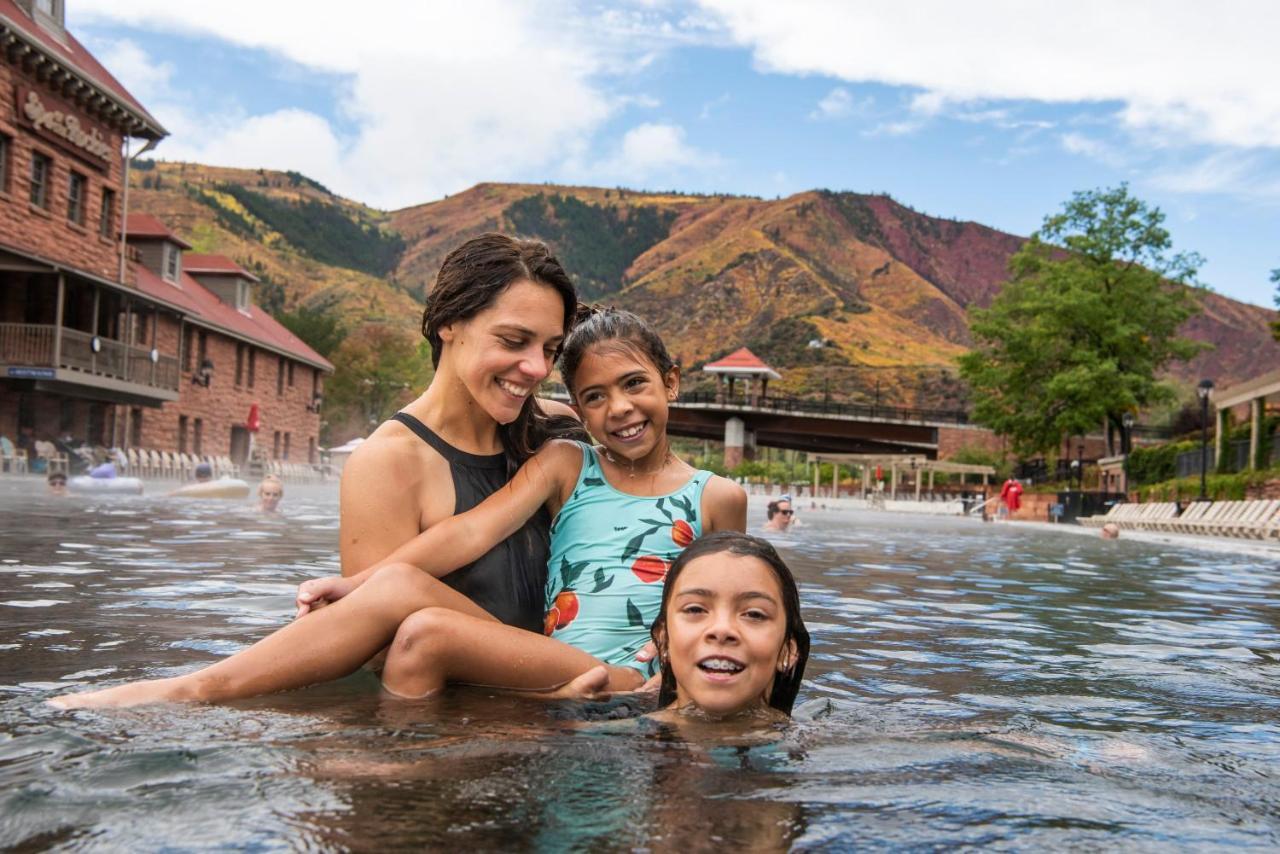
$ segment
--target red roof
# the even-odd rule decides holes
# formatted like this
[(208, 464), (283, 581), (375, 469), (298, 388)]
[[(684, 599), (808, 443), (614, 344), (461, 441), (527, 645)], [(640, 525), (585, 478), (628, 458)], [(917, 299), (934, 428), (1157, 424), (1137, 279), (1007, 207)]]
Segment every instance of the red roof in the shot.
[(218, 275), (230, 275), (242, 277), (257, 283), (259, 279), (225, 256), (214, 254), (202, 254), (185, 252), (182, 259), (182, 267), (184, 271), (195, 274)]
[(321, 356), (262, 309), (252, 304), (243, 312), (222, 301), (184, 271), (180, 276), (177, 284), (167, 282), (144, 267), (134, 264), (138, 289), (144, 294), (169, 302), (186, 311), (194, 321), (251, 341), (331, 372), (334, 366)]
[(715, 362), (706, 364), (703, 368), (721, 368), (752, 369), (766, 371), (772, 369), (747, 348), (742, 347), (725, 357)]
[(113, 96), (145, 123), (157, 139), (167, 135), (167, 131), (158, 122), (71, 34), (64, 30), (64, 40), (60, 40), (35, 21), (12, 0), (0, 0), (0, 24), (10, 27), (66, 67)]
[(191, 249), (190, 245), (169, 229), (167, 225), (157, 218), (151, 215), (143, 213), (129, 213), (126, 219), (126, 230), (128, 239), (161, 239), (168, 240), (180, 246), (184, 249)]

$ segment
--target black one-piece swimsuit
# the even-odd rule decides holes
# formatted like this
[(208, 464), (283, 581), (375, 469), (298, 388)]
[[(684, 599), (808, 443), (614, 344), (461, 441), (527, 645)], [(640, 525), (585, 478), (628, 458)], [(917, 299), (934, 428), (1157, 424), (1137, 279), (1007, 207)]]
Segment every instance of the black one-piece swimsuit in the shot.
[[(545, 591), (548, 570), (550, 517), (545, 508), (541, 508), (524, 526), (476, 560), (443, 577), (444, 582), (470, 599), (505, 624), (541, 633), (545, 609)], [(449, 462), (455, 495), (454, 515), (473, 508), (510, 480), (506, 455), (475, 455), (454, 448), (412, 415), (399, 411), (392, 418), (407, 427)]]

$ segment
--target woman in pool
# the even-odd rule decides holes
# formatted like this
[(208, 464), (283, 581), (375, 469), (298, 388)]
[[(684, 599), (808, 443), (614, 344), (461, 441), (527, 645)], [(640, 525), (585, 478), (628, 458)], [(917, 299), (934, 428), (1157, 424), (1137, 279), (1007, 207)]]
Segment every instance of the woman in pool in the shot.
[[(167, 700), (226, 700), (302, 686), (348, 674), (394, 638), (382, 676), (388, 691), (405, 696), (423, 696), (453, 681), (524, 690), (550, 690), (604, 663), (607, 669), (602, 691), (635, 688), (644, 680), (632, 664), (660, 607), (662, 579), (678, 551), (704, 533), (745, 528), (746, 496), (737, 484), (690, 467), (671, 453), (666, 432), (668, 405), (678, 394), (679, 373), (658, 336), (634, 314), (610, 310), (592, 315), (575, 327), (564, 347), (562, 374), (600, 448), (575, 441), (549, 441), (511, 481), (476, 509), (431, 526), (384, 561), (352, 577), (323, 579), (307, 583), (299, 596), (304, 610), (318, 599), (332, 602), (232, 657), (192, 674), (57, 699), (62, 706), (126, 704)], [(552, 571), (547, 590), (543, 637), (504, 625), (471, 608), (451, 606), (437, 578), (476, 558), (541, 512), (553, 513)]]
[[(340, 556), (343, 575), (351, 575), (381, 561), (414, 536), (454, 514), (472, 508), (507, 482), (518, 466), (552, 435), (585, 436), (570, 409), (561, 403), (537, 400), (532, 393), (547, 376), (577, 308), (576, 294), (568, 275), (542, 242), (516, 240), (500, 234), (486, 234), (464, 242), (447, 255), (428, 296), (421, 331), (430, 344), (435, 372), (427, 391), (374, 431), (345, 465), (341, 486)], [(434, 592), (441, 604), (533, 631), (540, 631), (549, 539), (549, 519), (540, 513), (500, 543), (450, 575)]]

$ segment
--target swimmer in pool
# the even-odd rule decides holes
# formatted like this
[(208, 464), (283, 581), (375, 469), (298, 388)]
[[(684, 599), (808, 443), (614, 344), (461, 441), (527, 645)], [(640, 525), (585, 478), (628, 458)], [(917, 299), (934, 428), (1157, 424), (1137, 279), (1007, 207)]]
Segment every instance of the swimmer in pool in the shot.
[(283, 482), (277, 477), (273, 475), (268, 475), (263, 478), (258, 488), (259, 503), (258, 508), (259, 512), (270, 514), (277, 513), (284, 494)]
[[(599, 448), (578, 441), (552, 440), (524, 465), (510, 483), (472, 510), (433, 525), (381, 562), (352, 577), (333, 577), (305, 583), (299, 593), (300, 618), (245, 650), (194, 673), (53, 699), (62, 708), (187, 700), (217, 702), (295, 688), (348, 675), (390, 642), (382, 683), (389, 693), (411, 698), (431, 694), (454, 682), (530, 691), (554, 690), (602, 665), (606, 681), (593, 687), (600, 691), (633, 690), (645, 680), (635, 662), (661, 605), (663, 577), (682, 549), (704, 533), (745, 528), (746, 494), (732, 481), (690, 467), (672, 452), (666, 430), (669, 403), (679, 394), (679, 372), (656, 333), (634, 314), (610, 309), (593, 312), (578, 323), (565, 343), (561, 371), (591, 433), (601, 440)], [(439, 579), (483, 553), (545, 507), (552, 512), (551, 570), (545, 597), (544, 636), (501, 624), (469, 602), (455, 610), (435, 603)]]
[(784, 718), (790, 715), (809, 655), (810, 639), (800, 611), (798, 590), (793, 575), (771, 544), (763, 539), (727, 530), (698, 539), (678, 557), (667, 574), (660, 609), (651, 631), (661, 663), (660, 711), (652, 716), (659, 719), (725, 720), (742, 717)]
[(67, 485), (67, 477), (65, 473), (61, 472), (51, 472), (47, 478), (47, 494), (57, 496), (65, 496), (68, 494)]
[(775, 501), (768, 502), (767, 511), (767, 521), (764, 527), (767, 531), (785, 532), (792, 526), (794, 519), (794, 510), (790, 494), (784, 494)]

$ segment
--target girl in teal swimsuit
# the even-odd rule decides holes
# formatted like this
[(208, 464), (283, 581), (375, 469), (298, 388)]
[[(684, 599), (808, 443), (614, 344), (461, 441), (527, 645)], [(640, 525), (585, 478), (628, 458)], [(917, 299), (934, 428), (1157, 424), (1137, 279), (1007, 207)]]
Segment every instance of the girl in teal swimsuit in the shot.
[[(305, 583), (299, 591), (300, 618), (241, 652), (194, 673), (57, 699), (58, 706), (121, 705), (170, 700), (222, 701), (293, 688), (347, 675), (390, 644), (382, 682), (391, 693), (417, 698), (455, 682), (523, 690), (551, 690), (604, 665), (596, 688), (607, 691), (639, 688), (650, 669), (634, 660), (660, 610), (664, 575), (682, 549), (704, 533), (745, 529), (746, 495), (729, 480), (692, 468), (672, 453), (666, 431), (669, 404), (678, 395), (680, 374), (658, 336), (634, 314), (613, 309), (594, 312), (580, 320), (565, 342), (560, 369), (596, 446), (565, 440), (550, 441), (525, 463), (511, 481), (472, 510), (433, 525), (378, 564), (354, 576), (319, 579)], [(544, 635), (502, 624), (438, 580), (502, 541), (545, 505), (554, 519)]]

